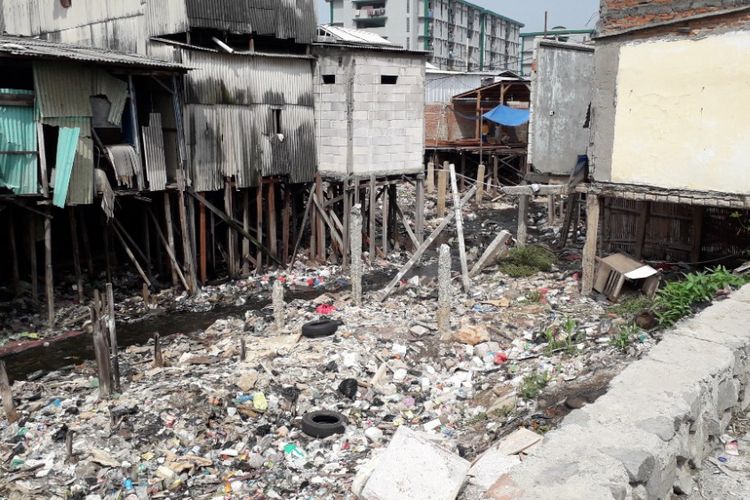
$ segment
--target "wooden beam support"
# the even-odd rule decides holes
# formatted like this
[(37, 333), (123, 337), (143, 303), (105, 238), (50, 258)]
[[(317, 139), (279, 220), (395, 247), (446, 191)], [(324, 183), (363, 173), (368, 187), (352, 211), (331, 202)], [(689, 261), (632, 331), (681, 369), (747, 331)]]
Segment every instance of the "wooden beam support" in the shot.
[[(457, 236), (458, 234), (459, 252), (462, 275), (462, 281), (465, 293), (469, 293), (471, 285), (468, 268), (463, 229), (463, 224), (462, 207), (460, 202), (460, 198), (458, 190), (457, 178), (454, 164), (450, 164), (451, 188), (452, 186), (453, 201), (455, 213)], [(482, 182), (478, 182), (477, 189), (477, 196), (479, 196), (479, 192), (482, 186)]]
[(528, 208), (529, 208), (530, 196), (526, 195), (519, 196), (518, 209), (518, 226), (516, 239), (520, 248), (526, 245), (527, 238)]
[(263, 261), (263, 252), (261, 248), (263, 244), (263, 183), (261, 179), (256, 190), (256, 229), (257, 241), (256, 248), (257, 246), (256, 261), (256, 272), (259, 273), (262, 271)]
[[(47, 304), (48, 327), (52, 330), (55, 320), (55, 310), (54, 291), (53, 274), (52, 251), (52, 229), (51, 227), (52, 221), (50, 217), (44, 219), (45, 245), (45, 284)], [(47, 210), (48, 215), (50, 215), (50, 208), (48, 205)]]
[(600, 209), (600, 200), (598, 196), (594, 195), (587, 195), (587, 228), (586, 241), (583, 252), (582, 263), (583, 270), (582, 285), (582, 295), (587, 296), (592, 293), (594, 284), (596, 265), (596, 255), (599, 229)]
[(424, 175), (420, 174), (417, 178), (416, 187), (415, 221), (415, 229), (417, 241), (420, 246), (424, 239), (424, 197), (425, 193), (424, 184)]
[[(478, 166), (477, 181), (477, 188), (476, 201), (477, 207), (481, 207), (483, 201), (485, 184), (484, 185), (485, 173), (486, 166), (482, 163)], [(454, 176), (454, 173), (450, 174)]]
[[(164, 199), (164, 208), (165, 222), (168, 240), (168, 249), (172, 251), (173, 256), (176, 252), (175, 247), (174, 231), (172, 219), (172, 212), (169, 193), (170, 192), (166, 191), (163, 193)], [(172, 268), (172, 282), (174, 287), (177, 287), (179, 282), (177, 274), (174, 268)]]
[(75, 212), (75, 207), (70, 206), (66, 210), (68, 213), (71, 244), (73, 257), (74, 271), (75, 272), (79, 302), (83, 303), (85, 299), (83, 287), (83, 281), (81, 267), (79, 246), (78, 235)]
[(172, 272), (178, 275), (179, 278), (186, 290), (189, 290), (189, 285), (180, 267), (173, 249), (168, 244), (167, 240), (158, 224), (158, 221), (155, 214), (151, 211), (149, 206), (149, 211), (158, 235), (164, 246), (170, 261)]
[(123, 247), (128, 257), (134, 265), (136, 269), (142, 278), (144, 282), (150, 288), (152, 285), (146, 274), (125, 240), (125, 239), (118, 228), (117, 225), (113, 225), (114, 232)]
[(31, 278), (31, 291), (34, 304), (38, 303), (39, 296), (38, 291), (38, 271), (37, 248), (37, 241), (36, 218), (35, 214), (29, 214), (28, 232), (29, 246), (29, 255)]
[(369, 257), (370, 265), (374, 262), (375, 257), (376, 239), (376, 213), (377, 207), (376, 203), (377, 191), (377, 182), (375, 176), (371, 176), (369, 186), (369, 209), (368, 216), (369, 218), (368, 223)]
[[(315, 186), (313, 185), (310, 189), (308, 193), (308, 197), (302, 221), (293, 250), (291, 258), (289, 262), (289, 268), (294, 265), (299, 247), (302, 240), (307, 222), (310, 217), (312, 208), (314, 193)], [(311, 233), (315, 233), (312, 230)]]
[[(317, 245), (316, 253), (318, 262), (325, 262), (327, 257), (326, 252), (326, 234), (324, 221), (322, 217), (320, 209), (319, 208), (317, 219), (316, 217)], [(321, 174), (317, 173), (315, 178), (316, 194), (316, 201), (320, 204), (324, 203)]]
[(692, 219), (692, 233), (691, 256), (691, 263), (696, 264), (700, 261), (701, 257), (702, 243), (704, 220), (704, 215), (705, 211), (704, 207), (695, 205), (693, 208)]
[(640, 260), (642, 258), (646, 235), (650, 210), (650, 202), (646, 201), (638, 202), (638, 217), (636, 225), (634, 256), (636, 260)]
[(276, 193), (277, 183), (275, 179), (272, 179), (268, 185), (267, 200), (269, 229), (268, 227), (269, 247), (270, 251), (274, 256), (278, 257), (278, 239), (277, 222), (276, 199)]
[(290, 239), (290, 232), (292, 204), (292, 196), (289, 184), (285, 186), (284, 192), (282, 220), (282, 262), (285, 267), (289, 261)]
[[(226, 238), (227, 244), (227, 265), (229, 277), (234, 279), (238, 277), (239, 272), (238, 265), (239, 260), (237, 257), (237, 239), (236, 234), (231, 227), (227, 226), (227, 234)], [(230, 179), (225, 179), (224, 200), (224, 211), (230, 218), (234, 218), (234, 195)]]
[[(203, 285), (205, 285), (207, 281), (207, 229), (206, 210), (205, 205), (199, 203), (199, 268), (200, 280)], [(165, 247), (167, 248), (167, 252), (170, 256), (171, 265), (176, 266), (175, 262), (172, 262), (173, 252), (170, 254), (170, 246), (165, 242)], [(173, 266), (172, 273), (174, 274), (175, 270)], [(157, 230), (159, 230), (157, 223)]]

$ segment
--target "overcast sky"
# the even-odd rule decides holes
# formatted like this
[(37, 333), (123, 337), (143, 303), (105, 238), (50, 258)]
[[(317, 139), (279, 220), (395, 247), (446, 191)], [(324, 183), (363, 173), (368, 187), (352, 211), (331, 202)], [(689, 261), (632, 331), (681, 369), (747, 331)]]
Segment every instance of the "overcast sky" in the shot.
[[(523, 31), (541, 31), (544, 26), (544, 12), (549, 11), (549, 27), (562, 26), (571, 29), (594, 28), (596, 23), (599, 6), (599, 0), (472, 0), (472, 3), (494, 10), (500, 14), (517, 20), (525, 24)], [(329, 22), (329, 8), (324, 0), (319, 0), (319, 22), (324, 23)]]

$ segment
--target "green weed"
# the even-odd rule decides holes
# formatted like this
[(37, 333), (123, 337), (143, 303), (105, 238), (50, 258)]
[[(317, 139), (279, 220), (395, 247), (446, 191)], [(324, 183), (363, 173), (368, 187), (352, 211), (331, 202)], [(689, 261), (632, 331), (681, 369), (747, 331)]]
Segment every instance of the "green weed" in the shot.
[(653, 300), (645, 295), (636, 295), (623, 300), (617, 304), (609, 308), (609, 312), (625, 318), (631, 318), (645, 310), (649, 310), (653, 304)]
[(535, 372), (528, 375), (523, 379), (520, 391), (521, 396), (527, 400), (534, 399), (538, 396), (547, 385), (550, 379), (548, 374)]
[(640, 333), (640, 329), (634, 324), (630, 324), (626, 325), (618, 326), (616, 335), (612, 339), (610, 344), (624, 352), (634, 341)]
[(540, 272), (550, 272), (556, 259), (554, 254), (548, 250), (537, 246), (516, 247), (510, 251), (509, 256), (500, 263), (500, 270), (505, 274), (513, 278), (528, 277), (532, 276)]
[(526, 297), (527, 301), (531, 303), (540, 303), (542, 299), (542, 293), (539, 291), (534, 291), (528, 292), (525, 297)]

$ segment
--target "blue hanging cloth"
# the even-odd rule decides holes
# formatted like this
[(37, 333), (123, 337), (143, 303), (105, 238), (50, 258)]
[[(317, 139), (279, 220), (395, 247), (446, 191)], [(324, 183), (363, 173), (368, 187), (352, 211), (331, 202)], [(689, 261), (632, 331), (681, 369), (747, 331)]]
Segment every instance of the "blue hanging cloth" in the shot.
[(516, 109), (504, 105), (500, 105), (483, 115), (483, 118), (498, 124), (506, 126), (515, 127), (528, 123), (530, 116), (530, 111), (527, 109)]

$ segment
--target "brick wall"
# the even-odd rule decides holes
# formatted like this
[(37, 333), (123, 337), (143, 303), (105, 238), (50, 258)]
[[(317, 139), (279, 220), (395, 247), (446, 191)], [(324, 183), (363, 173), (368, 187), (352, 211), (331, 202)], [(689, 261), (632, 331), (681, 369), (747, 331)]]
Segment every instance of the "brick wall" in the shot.
[(708, 13), (731, 9), (744, 6), (750, 6), (750, 0), (652, 0), (648, 1), (640, 0), (601, 0), (599, 32), (604, 35), (634, 28), (645, 27), (653, 24), (677, 20)]

